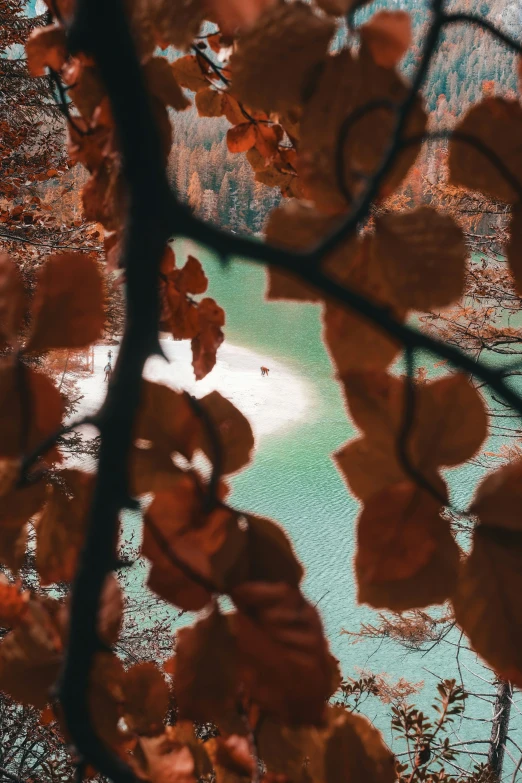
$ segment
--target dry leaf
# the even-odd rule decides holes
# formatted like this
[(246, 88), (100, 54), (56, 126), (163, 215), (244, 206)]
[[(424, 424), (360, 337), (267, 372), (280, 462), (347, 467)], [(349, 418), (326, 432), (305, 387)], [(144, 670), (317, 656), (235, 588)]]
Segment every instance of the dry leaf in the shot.
[(396, 11), (383, 10), (374, 14), (370, 20), (360, 28), (361, 43), (368, 48), (376, 64), (386, 68), (392, 68), (397, 65), (411, 45), (412, 37), (411, 19), (410, 14), (402, 10)]

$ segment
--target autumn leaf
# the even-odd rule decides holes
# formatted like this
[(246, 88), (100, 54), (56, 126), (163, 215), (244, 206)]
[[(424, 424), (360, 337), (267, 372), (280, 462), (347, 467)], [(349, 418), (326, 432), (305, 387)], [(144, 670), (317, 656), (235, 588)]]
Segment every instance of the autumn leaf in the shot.
[[(402, 427), (406, 388), (404, 379), (378, 372), (364, 373), (349, 373), (343, 376), (343, 385), (351, 417), (366, 436), (350, 442), (334, 456), (352, 491), (363, 500), (388, 485), (411, 479), (406, 468), (399, 456), (397, 446)], [(409, 464), (422, 475), (435, 492), (440, 492), (440, 478), (437, 473), (438, 467), (458, 465), (474, 456), (486, 438), (488, 430), (486, 409), (483, 399), (464, 375), (455, 374), (412, 388), (415, 401), (411, 425), (405, 448)]]
[(197, 308), (198, 324), (198, 331), (191, 341), (193, 359), (192, 363), (196, 380), (202, 380), (215, 367), (217, 350), (224, 340), (223, 328), (225, 321), (225, 314), (223, 309), (217, 305), (214, 299), (206, 297), (200, 301)]
[(316, 4), (325, 12), (334, 16), (341, 16), (353, 11), (369, 3), (371, 0), (316, 0)]
[(105, 321), (102, 280), (96, 262), (86, 254), (71, 252), (49, 256), (39, 272), (37, 288), (32, 308), (33, 325), (27, 348), (30, 352), (40, 352), (56, 348), (83, 348), (96, 341), (102, 332)]
[(0, 347), (15, 344), (17, 335), (21, 326), (26, 305), (25, 300), (24, 288), (21, 276), (15, 263), (5, 254), (0, 254)]
[(393, 11), (383, 10), (374, 14), (370, 20), (360, 28), (361, 43), (368, 48), (376, 64), (386, 68), (392, 68), (397, 65), (411, 45), (412, 35), (410, 15), (404, 11)]
[(295, 554), (291, 543), (282, 527), (273, 521), (253, 514), (243, 515), (241, 528), (246, 539), (244, 554), (239, 563), (239, 570), (234, 576), (234, 586), (242, 582), (282, 582), (297, 588), (305, 572)]
[(50, 699), (50, 689), (55, 682), (61, 666), (62, 646), (61, 631), (58, 618), (60, 604), (50, 599), (35, 598), (30, 601), (26, 611), (14, 630), (10, 631), (0, 642), (0, 689), (21, 703), (43, 709)]
[[(333, 665), (318, 613), (304, 598), (298, 589), (285, 583), (248, 582), (233, 590), (231, 596), (239, 611), (231, 620), (240, 656), (242, 678), (253, 700), (266, 712), (293, 724), (318, 724), (323, 719), (325, 704), (332, 691)], [(303, 690), (302, 683), (307, 681), (307, 687)]]
[(123, 693), (123, 685), (125, 677), (125, 672), (122, 663), (114, 653), (100, 652), (95, 655), (91, 669), (88, 696), (91, 719), (97, 735), (110, 747), (120, 752), (124, 752), (129, 739), (126, 732), (120, 726), (121, 706), (124, 700)]
[(205, 0), (205, 5), (212, 14), (223, 33), (229, 35), (235, 34), (238, 30), (249, 27), (254, 24), (261, 13), (274, 4), (276, 0)]
[(140, 735), (151, 736), (159, 734), (163, 731), (165, 717), (169, 706), (170, 696), (169, 689), (162, 673), (153, 662), (143, 662), (135, 665), (126, 671), (123, 681), (124, 714), (125, 720), (130, 730)]
[(22, 590), (19, 583), (14, 584), (9, 582), (5, 574), (0, 574), (0, 625), (7, 628), (15, 626), (22, 621), (28, 610), (30, 593), (27, 591)]
[(308, 5), (301, 2), (295, 2), (289, 5), (283, 4), (271, 5), (260, 17), (254, 27), (242, 35), (237, 50), (231, 58), (232, 89), (239, 99), (252, 107), (269, 112), (281, 111), (302, 102), (304, 91), (311, 73), (324, 57), (335, 28), (330, 20), (316, 16)]
[(208, 285), (208, 280), (198, 259), (191, 255), (189, 255), (185, 264), (180, 270), (176, 269), (171, 273), (178, 289), (181, 293), (200, 294), (204, 293), (207, 289)]
[[(388, 366), (398, 354), (401, 347), (399, 343), (364, 317), (332, 300), (328, 300), (323, 313), (324, 339), (338, 372), (341, 376), (352, 371), (381, 369)], [(372, 253), (372, 239), (367, 235), (362, 241), (344, 245), (343, 254), (338, 254), (328, 261), (328, 267), (334, 277), (374, 303), (386, 307), (401, 322), (405, 316), (405, 311), (393, 306), (393, 297), (385, 282), (377, 261)], [(344, 254), (344, 270), (342, 264)]]
[(171, 68), (178, 84), (194, 92), (198, 91), (209, 86), (209, 81), (206, 75), (201, 68), (198, 58), (194, 55), (186, 55), (172, 62)]
[(59, 482), (49, 485), (46, 504), (36, 526), (37, 538), (36, 567), (43, 585), (59, 582), (71, 582), (75, 574), (78, 556), (83, 545), (87, 523), (87, 519), (94, 483), (94, 476), (75, 469), (65, 469), (58, 474)]
[(196, 107), (200, 116), (209, 117), (218, 117), (223, 115), (224, 111), (224, 94), (210, 87), (206, 87), (201, 89), (196, 93), (195, 100)]
[(210, 721), (218, 724), (231, 713), (236, 713), (237, 696), (239, 687), (238, 672), (238, 655), (235, 640), (230, 628), (229, 619), (214, 608), (209, 615), (195, 623), (192, 627), (180, 629), (176, 635), (175, 676), (174, 680), (176, 698), (181, 718), (199, 721)]
[[(153, 0), (144, 5), (147, 22), (151, 23), (154, 31), (156, 42), (161, 48), (165, 48), (170, 44), (179, 49), (185, 50), (190, 47), (198, 33), (206, 13), (205, 3), (201, 0)], [(139, 9), (141, 4), (136, 4)]]
[(520, 294), (522, 291), (522, 208), (518, 205), (514, 205), (512, 211), (509, 229), (510, 233), (509, 240), (506, 246), (506, 256), (509, 264), (510, 270), (514, 278), (516, 290)]
[(134, 756), (138, 762), (139, 778), (148, 780), (152, 783), (195, 783), (205, 774), (209, 774), (210, 770), (196, 762), (195, 755), (201, 757), (203, 750), (199, 754), (196, 742), (186, 744), (177, 737), (177, 727), (167, 726), (163, 734), (157, 737), (140, 737), (138, 745), (134, 752)]
[(519, 511), (522, 471), (522, 460), (517, 460), (487, 475), (480, 485), (469, 511), (479, 519), (474, 531), (472, 549), (463, 566), (456, 593), (453, 602), (456, 620), (467, 635), (473, 647), (499, 675), (517, 685), (522, 684), (522, 610), (517, 597), (522, 584), (522, 528)]
[(255, 145), (257, 137), (255, 125), (250, 122), (243, 122), (241, 124), (231, 128), (227, 132), (227, 145), (230, 152), (235, 153), (245, 152)]
[(459, 299), (463, 292), (467, 251), (462, 230), (450, 216), (441, 214), (431, 207), (423, 206), (410, 212), (386, 214), (376, 220), (376, 232), (372, 248), (384, 278), (398, 305), (405, 308), (425, 311), (449, 305)]
[(173, 390), (165, 385), (142, 381), (141, 405), (135, 424), (134, 438), (152, 442), (153, 447), (161, 452), (169, 454), (178, 452), (188, 459), (192, 459), (195, 449), (199, 447), (203, 439), (201, 427), (193, 410), (184, 394)]
[[(317, 208), (328, 214), (338, 214), (344, 212), (363, 187), (365, 177), (371, 176), (378, 168), (390, 143), (395, 125), (395, 112), (383, 107), (365, 113), (344, 132), (343, 126), (347, 117), (352, 116), (363, 106), (384, 100), (398, 106), (405, 100), (409, 88), (395, 70), (378, 66), (364, 46), (356, 59), (347, 49), (327, 58), (311, 97), (305, 104), (300, 125), (300, 141), (298, 159), (298, 174), (302, 177), (306, 196), (314, 201)], [(389, 195), (398, 187), (417, 157), (421, 142), (410, 145), (397, 155), (381, 190), (380, 196)], [(424, 134), (427, 117), (420, 98), (414, 104), (404, 131), (405, 137)], [(344, 142), (341, 147), (344, 166), (339, 169), (339, 134), (344, 133)], [(339, 186), (340, 176), (344, 184), (343, 192)]]
[(386, 745), (380, 732), (362, 715), (351, 713), (339, 706), (329, 706), (327, 716), (327, 725), (324, 750), (324, 783), (341, 783), (347, 780), (363, 780), (367, 783), (393, 783), (396, 778), (394, 756)]
[(48, 26), (35, 28), (31, 33), (26, 43), (27, 65), (32, 76), (44, 76), (48, 67), (59, 73), (67, 55), (66, 36), (64, 26), (50, 25)]
[(165, 106), (169, 106), (178, 111), (182, 111), (190, 106), (190, 102), (183, 93), (176, 79), (173, 67), (168, 62), (164, 57), (153, 57), (144, 65), (144, 74), (150, 90)]
[[(22, 453), (26, 453), (37, 447), (50, 435), (57, 431), (60, 426), (63, 412), (62, 398), (53, 383), (44, 374), (36, 372), (22, 365), (17, 367), (9, 360), (4, 360), (0, 365), (0, 456), (17, 457)], [(44, 458), (48, 461), (59, 460), (59, 452), (54, 448), (47, 451)]]
[(449, 171), (451, 184), (477, 190), (502, 201), (512, 203), (520, 199), (520, 188), (515, 188), (503, 171), (509, 171), (512, 178), (522, 182), (522, 154), (519, 143), (520, 134), (522, 130), (522, 108), (518, 100), (511, 100), (499, 97), (488, 97), (473, 106), (455, 128), (455, 134), (449, 141)]
[(234, 514), (224, 508), (215, 508), (209, 515), (204, 514), (202, 492), (192, 474), (182, 474), (175, 485), (168, 490), (157, 492), (153, 501), (146, 513), (142, 553), (152, 564), (147, 583), (150, 588), (166, 600), (186, 610), (199, 610), (209, 602), (212, 592), (224, 588), (229, 571), (234, 568), (245, 544)]
[(246, 777), (250, 779), (253, 771), (255, 762), (250, 752), (249, 743), (247, 737), (232, 735), (225, 738), (220, 736), (212, 738), (205, 743), (205, 749), (212, 763), (217, 783), (237, 783)]
[[(266, 225), (265, 234), (267, 240), (270, 244), (292, 250), (308, 250), (316, 245), (337, 226), (337, 221), (320, 213), (308, 203), (299, 201), (294, 199), (271, 211)], [(322, 299), (321, 292), (301, 280), (296, 276), (270, 266), (267, 271), (268, 279), (267, 299), (284, 299), (315, 302)], [(350, 263), (344, 258), (345, 263)]]
[[(214, 391), (199, 400), (199, 404), (209, 418), (219, 437), (222, 451), (222, 461), (220, 465), (220, 471), (225, 475), (236, 472), (249, 463), (254, 446), (254, 436), (249, 422), (246, 418), (231, 402), (216, 391)], [(215, 464), (215, 456), (212, 441), (204, 427), (201, 447), (211, 462)]]

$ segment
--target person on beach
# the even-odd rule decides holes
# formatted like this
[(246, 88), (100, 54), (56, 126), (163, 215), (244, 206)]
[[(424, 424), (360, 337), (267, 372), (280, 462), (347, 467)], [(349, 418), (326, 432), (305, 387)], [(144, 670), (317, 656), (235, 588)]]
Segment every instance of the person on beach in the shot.
[(106, 383), (107, 382), (109, 381), (112, 373), (111, 359), (112, 357), (112, 351), (108, 351), (108, 361), (105, 367), (104, 366), (105, 377), (104, 379)]

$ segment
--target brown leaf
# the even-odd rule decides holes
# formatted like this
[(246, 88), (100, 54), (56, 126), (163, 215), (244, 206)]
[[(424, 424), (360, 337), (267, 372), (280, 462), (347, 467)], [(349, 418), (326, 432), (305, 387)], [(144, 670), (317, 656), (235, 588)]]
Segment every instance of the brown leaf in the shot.
[[(518, 100), (510, 100), (499, 97), (488, 97), (473, 106), (455, 128), (455, 132), (466, 135), (472, 142), (452, 137), (449, 144), (449, 168), (451, 184), (482, 192), (489, 196), (511, 204), (520, 199), (520, 188), (515, 189), (498, 166), (497, 161), (520, 183), (522, 179), (522, 151), (519, 144), (519, 139), (522, 132), (522, 108)], [(493, 159), (487, 157), (490, 150)]]
[(178, 289), (181, 293), (200, 294), (204, 293), (208, 287), (208, 280), (199, 260), (190, 254), (185, 264), (180, 270), (173, 270), (174, 280)]
[(176, 111), (182, 111), (191, 105), (189, 100), (184, 95), (176, 79), (172, 65), (163, 57), (153, 57), (144, 65), (144, 73), (149, 89), (155, 97), (159, 99), (165, 106), (170, 106)]
[(59, 72), (66, 59), (67, 51), (65, 29), (61, 26), (53, 25), (42, 27), (38, 27), (32, 31), (26, 43), (27, 65), (32, 76), (36, 77), (45, 75), (47, 67)]
[(172, 62), (171, 67), (178, 84), (197, 93), (201, 89), (209, 87), (209, 81), (206, 75), (201, 68), (198, 58), (194, 55), (186, 55)]
[(46, 504), (37, 524), (37, 542), (36, 565), (42, 584), (47, 585), (57, 582), (70, 582), (74, 578), (78, 557), (84, 542), (88, 514), (94, 483), (94, 476), (75, 469), (67, 469), (59, 472), (60, 484), (49, 485)]
[(245, 152), (255, 145), (257, 137), (256, 134), (256, 128), (254, 124), (250, 122), (243, 122), (241, 124), (231, 128), (227, 132), (227, 145), (230, 152), (235, 153)]
[[(341, 376), (352, 371), (380, 369), (389, 365), (399, 353), (401, 347), (399, 343), (369, 321), (350, 309), (328, 300), (323, 314), (324, 338), (338, 372)], [(372, 245), (371, 237), (366, 236), (360, 243), (345, 244), (342, 253), (336, 255), (329, 263), (333, 268), (332, 273), (340, 282), (348, 284), (351, 289), (375, 303), (384, 306), (400, 321), (404, 320), (405, 311), (392, 307), (392, 294), (386, 285), (376, 260), (371, 251)], [(336, 273), (340, 266), (343, 275)], [(340, 263), (344, 258), (344, 271)]]
[(368, 48), (376, 64), (386, 68), (393, 68), (398, 64), (410, 46), (412, 40), (411, 17), (407, 12), (382, 10), (374, 14), (370, 20), (360, 28), (361, 43)]
[(138, 496), (167, 489), (174, 485), (180, 473), (180, 469), (174, 465), (170, 453), (154, 448), (143, 448), (133, 447), (130, 459), (130, 479), (131, 495)]
[(426, 205), (410, 212), (388, 214), (376, 219), (376, 233), (372, 248), (385, 281), (399, 305), (405, 308), (425, 311), (449, 305), (459, 299), (463, 292), (467, 251), (462, 231), (452, 218)]
[[(313, 13), (309, 6), (301, 2), (289, 4), (276, 4), (268, 8), (261, 16), (253, 28), (241, 36), (237, 50), (231, 58), (232, 88), (239, 99), (252, 107), (269, 112), (278, 112), (300, 103), (311, 73), (325, 56), (335, 28), (332, 22)], [(272, 56), (277, 51), (277, 57)]]
[(118, 580), (114, 574), (109, 574), (106, 578), (101, 595), (98, 613), (98, 631), (100, 638), (106, 645), (111, 646), (115, 644), (118, 640), (123, 620), (124, 598), (122, 590), (119, 584)]
[(202, 380), (215, 367), (217, 350), (224, 340), (224, 335), (221, 327), (225, 325), (225, 311), (211, 298), (206, 297), (200, 301), (197, 308), (198, 324), (198, 331), (191, 341), (193, 359), (192, 363), (196, 380)]
[(210, 87), (206, 87), (201, 89), (196, 93), (195, 100), (196, 107), (200, 116), (209, 117), (218, 117), (224, 115), (224, 94)]
[(199, 447), (203, 439), (201, 425), (184, 394), (175, 391), (164, 385), (143, 380), (140, 409), (135, 424), (134, 438), (151, 441), (155, 449), (161, 452), (169, 454), (177, 451), (190, 461), (193, 457), (195, 449)]
[(32, 308), (33, 320), (32, 334), (26, 350), (33, 352), (40, 352), (55, 348), (84, 348), (96, 341), (102, 332), (105, 321), (102, 280), (96, 262), (86, 254), (69, 252), (62, 254), (49, 256), (43, 267), (39, 271), (37, 288)]
[(205, 3), (201, 0), (150, 0), (145, 7), (146, 13), (146, 20), (152, 23), (156, 38), (156, 43), (162, 48), (166, 48), (170, 44), (179, 49), (187, 50), (198, 33), (206, 12)]
[(141, 737), (135, 755), (139, 755), (141, 761), (140, 766), (141, 776), (152, 783), (196, 783), (199, 777), (192, 749), (189, 745), (181, 743), (175, 736), (175, 727), (168, 726), (163, 734), (157, 737)]
[(358, 521), (358, 539), (356, 559), (356, 567), (360, 586), (369, 583), (393, 581), (410, 578), (426, 565), (436, 548), (439, 532), (444, 523), (440, 516), (441, 503), (411, 482), (403, 482), (391, 486), (376, 494), (366, 501)]
[(15, 629), (7, 634), (0, 643), (0, 689), (19, 702), (43, 709), (50, 699), (50, 690), (56, 680), (61, 666), (62, 650), (61, 632), (58, 621), (59, 603), (46, 599), (32, 599), (29, 603), (26, 611)]
[(5, 574), (0, 574), (0, 625), (3, 627), (11, 627), (16, 625), (23, 619), (29, 608), (29, 599), (30, 595), (28, 591), (22, 591), (19, 583), (14, 584), (9, 582)]
[(520, 295), (522, 292), (522, 207), (517, 204), (513, 206), (509, 228), (510, 232), (509, 240), (506, 246), (506, 255), (512, 275), (513, 275), (516, 289)]
[[(265, 234), (267, 240), (270, 244), (292, 250), (307, 250), (315, 246), (336, 227), (338, 221), (320, 213), (308, 203), (293, 199), (271, 211), (266, 225)], [(298, 277), (269, 266), (268, 273), (269, 286), (267, 294), (267, 299), (285, 299), (316, 302), (322, 299), (320, 292), (308, 284), (301, 281)], [(349, 265), (349, 260), (343, 251), (345, 265)]]
[(123, 685), (125, 673), (122, 663), (115, 654), (102, 652), (95, 655), (90, 675), (89, 690), (88, 694), (91, 717), (96, 734), (111, 748), (117, 751), (124, 751), (127, 739), (125, 732), (118, 726), (121, 714), (121, 706), (123, 702)]
[(135, 665), (126, 671), (123, 682), (124, 712), (125, 721), (131, 730), (139, 735), (155, 735), (163, 732), (165, 716), (169, 707), (170, 696), (169, 689), (163, 675), (153, 662), (143, 662)]
[(14, 344), (21, 325), (25, 309), (25, 297), (24, 288), (21, 276), (15, 263), (5, 254), (0, 254), (0, 347)]
[[(217, 431), (221, 444), (223, 458), (220, 467), (223, 474), (235, 473), (249, 463), (254, 446), (254, 437), (250, 424), (246, 418), (231, 402), (216, 391), (214, 391), (199, 400), (199, 405), (203, 407)], [(215, 460), (212, 443), (204, 428), (204, 433), (201, 446), (202, 450), (213, 464)]]
[[(371, 176), (379, 166), (390, 143), (395, 125), (395, 113), (386, 108), (379, 108), (365, 114), (344, 133), (343, 155), (344, 167), (339, 169), (337, 152), (339, 137), (346, 119), (368, 104), (385, 100), (398, 105), (406, 98), (408, 87), (394, 69), (383, 68), (374, 62), (367, 50), (363, 46), (357, 59), (346, 49), (335, 55), (328, 57), (311, 97), (305, 105), (300, 126), (301, 136), (298, 160), (298, 174), (302, 177), (306, 196), (314, 201), (318, 209), (329, 214), (344, 212), (363, 187), (365, 177)], [(380, 192), (381, 196), (389, 195), (397, 188), (414, 162), (420, 149), (420, 143), (408, 146), (395, 160)], [(420, 98), (414, 105), (404, 132), (405, 137), (424, 133), (427, 120)], [(351, 198), (347, 199), (339, 187), (340, 175)]]
[(352, 11), (369, 3), (371, 0), (316, 0), (317, 6), (327, 13), (336, 16), (344, 15)]
[(234, 633), (236, 637), (241, 663), (242, 677), (254, 701), (266, 712), (292, 724), (317, 724), (323, 719), (326, 701), (331, 694), (332, 674), (332, 662), (318, 613), (304, 598), (298, 589), (285, 583), (249, 582), (231, 591), (231, 596), (239, 611), (232, 619)]
[[(479, 489), (471, 511), (479, 517), (479, 523), (474, 531), (472, 551), (464, 563), (453, 602), (456, 620), (467, 635), (473, 647), (499, 675), (520, 686), (522, 681), (522, 606), (518, 598), (522, 583), (522, 529), (518, 504), (520, 477), (522, 473), (521, 465), (518, 461), (486, 477)], [(498, 514), (495, 509), (497, 499), (499, 503)]]
[(240, 581), (259, 582), (283, 582), (297, 588), (304, 574), (303, 569), (295, 554), (291, 543), (282, 527), (270, 520), (252, 514), (244, 515), (243, 522), (246, 527), (244, 534), (246, 538), (245, 553), (240, 561), (241, 578), (236, 584)]
[[(61, 396), (51, 380), (41, 373), (36, 372), (24, 366), (15, 367), (11, 362), (5, 360), (0, 365), (0, 456), (17, 457), (23, 452), (27, 453), (39, 446), (47, 437), (57, 431), (60, 426), (63, 412), (63, 404)], [(46, 462), (59, 459), (59, 454), (56, 449), (51, 449), (45, 453)]]
[(205, 516), (203, 509), (203, 492), (191, 474), (182, 474), (175, 485), (168, 491), (158, 492), (146, 514), (142, 552), (152, 563), (147, 584), (154, 591), (170, 602), (186, 610), (199, 610), (209, 602), (214, 584), (216, 590), (223, 589), (229, 570), (235, 566), (244, 546), (244, 542), (234, 515), (225, 508), (218, 508)]
[(205, 0), (206, 6), (212, 14), (223, 33), (227, 35), (231, 35), (244, 28), (249, 27), (254, 24), (261, 13), (274, 4), (276, 0)]
[(367, 783), (392, 783), (396, 780), (395, 767), (395, 758), (384, 742), (381, 733), (362, 715), (351, 713), (341, 707), (329, 706), (328, 711), (328, 724), (326, 732), (324, 752), (324, 783), (343, 783), (348, 780), (363, 780)]
[[(348, 373), (342, 379), (350, 412), (356, 424), (367, 437), (352, 441), (336, 454), (336, 460), (352, 491), (364, 500), (388, 485), (411, 479), (399, 456), (397, 445), (402, 428), (405, 399), (405, 380), (383, 373)], [(439, 379), (433, 382), (414, 387), (415, 401), (412, 423), (406, 445), (409, 464), (425, 478), (436, 491), (440, 491), (437, 467), (457, 465), (473, 457), (487, 436), (487, 414), (483, 400), (464, 375), (457, 374)]]
[(211, 761), (216, 777), (216, 783), (238, 783), (246, 779), (251, 780), (255, 762), (250, 752), (249, 743), (246, 737), (234, 735), (225, 738), (221, 736), (214, 737), (207, 741), (204, 746)]
[(221, 614), (214, 608), (211, 614), (191, 627), (179, 630), (176, 635), (175, 690), (180, 717), (197, 721), (220, 723), (221, 719), (236, 711), (238, 688), (238, 658), (236, 644), (230, 629), (229, 618)]

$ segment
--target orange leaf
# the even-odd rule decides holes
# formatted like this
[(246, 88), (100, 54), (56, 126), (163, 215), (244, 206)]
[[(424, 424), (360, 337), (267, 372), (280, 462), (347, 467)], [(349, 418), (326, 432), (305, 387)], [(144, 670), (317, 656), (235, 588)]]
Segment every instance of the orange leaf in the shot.
[(150, 441), (156, 449), (169, 455), (176, 451), (188, 459), (192, 459), (195, 449), (199, 447), (202, 440), (202, 433), (201, 426), (184, 394), (175, 391), (164, 385), (143, 381), (140, 410), (135, 424), (134, 438)]
[(209, 87), (206, 87), (201, 89), (196, 93), (195, 100), (196, 107), (200, 116), (209, 117), (215, 117), (222, 116), (224, 112), (224, 94)]
[(171, 66), (173, 72), (178, 84), (192, 91), (196, 92), (209, 86), (209, 81), (206, 74), (203, 72), (198, 59), (195, 55), (186, 55), (174, 61)]
[(452, 304), (463, 294), (467, 250), (462, 230), (450, 216), (441, 214), (431, 207), (423, 206), (413, 211), (401, 213), (390, 213), (377, 219), (375, 239), (372, 245), (372, 251), (376, 257), (378, 266), (382, 271), (383, 277), (399, 306), (406, 308), (427, 311)]
[[(318, 613), (304, 598), (298, 589), (285, 583), (249, 582), (231, 591), (231, 596), (240, 612), (231, 618), (240, 656), (242, 677), (252, 698), (262, 710), (292, 724), (319, 724), (324, 716), (325, 704), (332, 691), (333, 665)], [(307, 688), (302, 688), (303, 682), (307, 682)]]
[(84, 348), (96, 341), (102, 332), (105, 321), (102, 280), (96, 262), (87, 255), (73, 252), (56, 255), (51, 255), (39, 272), (37, 289), (33, 303), (33, 327), (27, 350), (33, 352), (40, 352), (56, 348)]
[(205, 0), (206, 5), (218, 24), (222, 33), (229, 35), (233, 34), (239, 29), (251, 26), (265, 9), (273, 5), (276, 0)]
[(16, 625), (21, 621), (28, 610), (29, 591), (21, 591), (19, 584), (14, 584), (10, 583), (4, 574), (0, 574), (0, 625), (3, 627), (11, 627)]
[(45, 70), (47, 66), (55, 71), (59, 72), (66, 59), (67, 51), (65, 29), (57, 25), (51, 25), (44, 27), (38, 27), (32, 31), (26, 43), (27, 64), (31, 75), (36, 77), (45, 75)]
[(204, 298), (199, 303), (197, 308), (198, 324), (198, 332), (192, 339), (191, 344), (193, 359), (192, 363), (196, 380), (202, 380), (215, 366), (217, 350), (224, 340), (224, 335), (221, 327), (225, 324), (225, 313), (212, 298)]
[(449, 167), (451, 184), (482, 192), (494, 198), (510, 203), (518, 201), (520, 196), (494, 162), (487, 157), (489, 149), (519, 183), (522, 179), (522, 152), (519, 141), (522, 130), (522, 108), (518, 100), (510, 100), (498, 97), (489, 97), (472, 106), (454, 130), (476, 140), (476, 146), (469, 142), (452, 137), (449, 144)]
[(512, 209), (511, 219), (509, 227), (510, 233), (510, 237), (506, 247), (506, 255), (512, 275), (513, 275), (516, 289), (519, 294), (522, 292), (522, 210), (519, 204), (515, 204)]
[(12, 345), (16, 340), (17, 333), (21, 326), (25, 308), (25, 299), (24, 288), (21, 276), (15, 263), (5, 254), (0, 254), (0, 346)]
[[(221, 473), (226, 474), (235, 473), (246, 465), (250, 460), (254, 445), (254, 438), (250, 424), (246, 418), (231, 402), (216, 391), (214, 391), (199, 400), (199, 404), (203, 407), (217, 431), (221, 443), (222, 455)], [(200, 447), (213, 464), (215, 460), (212, 443), (204, 429), (202, 442)]]
[(257, 136), (256, 135), (256, 126), (248, 121), (231, 128), (227, 132), (227, 145), (230, 152), (234, 153), (245, 152), (255, 145)]
[(370, 20), (360, 28), (361, 42), (369, 49), (376, 64), (386, 68), (392, 68), (399, 63), (411, 44), (412, 37), (411, 18), (407, 12), (382, 10), (374, 14)]
[(78, 556), (84, 542), (88, 514), (94, 483), (94, 476), (75, 469), (67, 469), (59, 472), (58, 476), (60, 483), (49, 485), (47, 502), (37, 524), (37, 543), (36, 566), (43, 585), (59, 582), (71, 582), (75, 574)]
[(162, 673), (153, 662), (143, 662), (135, 665), (126, 671), (123, 682), (124, 706), (123, 710), (126, 722), (130, 729), (140, 735), (153, 735), (161, 733), (164, 727), (164, 722), (169, 705), (170, 697), (169, 689)]
[(221, 614), (214, 608), (210, 615), (200, 620), (191, 627), (179, 630), (176, 635), (175, 679), (175, 691), (180, 717), (197, 721), (212, 721), (219, 725), (223, 717), (236, 712), (238, 688), (238, 660), (236, 644), (230, 629), (229, 618)]
[(239, 100), (256, 109), (261, 109), (269, 113), (282, 111), (300, 103), (312, 70), (324, 59), (335, 28), (331, 20), (317, 16), (308, 5), (302, 2), (294, 2), (290, 4), (274, 4), (259, 19), (253, 28), (242, 35), (230, 62), (232, 77), (232, 90)]
[[(53, 383), (47, 377), (24, 366), (17, 368), (10, 362), (5, 360), (0, 365), (0, 456), (17, 457), (23, 452), (28, 452), (40, 445), (48, 436), (56, 432), (60, 426), (63, 412), (63, 404), (61, 396)], [(49, 449), (44, 457), (48, 461), (59, 459), (59, 452), (55, 449)]]
[(26, 611), (15, 629), (7, 634), (0, 643), (0, 689), (19, 702), (43, 709), (50, 700), (50, 690), (56, 680), (61, 666), (62, 650), (63, 646), (59, 621), (60, 603), (47, 599), (35, 598), (30, 600)]
[(510, 680), (515, 685), (522, 686), (522, 607), (519, 600), (519, 593), (522, 588), (522, 526), (519, 512), (520, 488), (522, 473), (522, 462), (519, 460), (487, 476), (480, 485), (470, 511), (478, 517), (479, 523), (474, 531), (472, 549), (463, 566), (453, 604), (457, 621), (469, 638), (472, 646), (500, 676)]
[(190, 101), (184, 95), (176, 79), (173, 67), (168, 62), (164, 57), (153, 57), (144, 65), (144, 74), (151, 92), (157, 98), (166, 106), (170, 106), (177, 111), (183, 111), (190, 105)]

